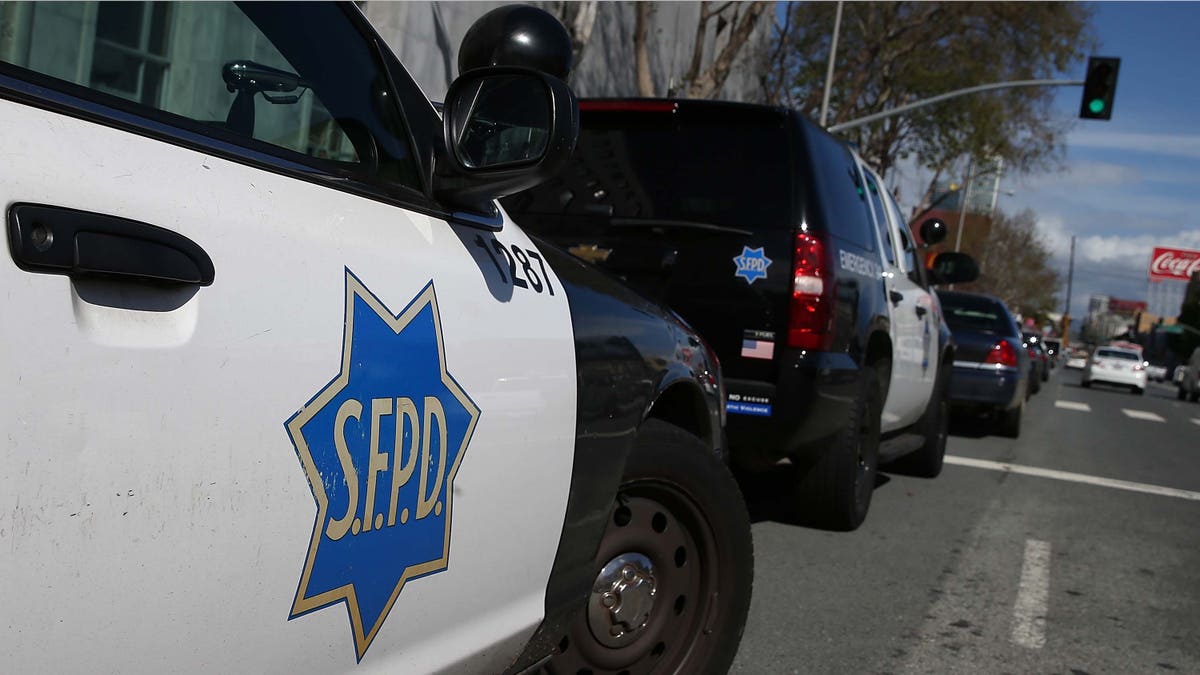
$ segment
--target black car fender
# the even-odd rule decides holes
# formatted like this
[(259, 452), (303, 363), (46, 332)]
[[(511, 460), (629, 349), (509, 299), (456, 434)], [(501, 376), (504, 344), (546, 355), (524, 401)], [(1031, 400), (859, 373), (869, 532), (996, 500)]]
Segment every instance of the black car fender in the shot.
[(544, 619), (527, 646), (506, 672), (519, 673), (534, 669), (556, 649), (574, 614), (582, 609), (594, 580), (594, 557), (640, 426), (648, 418), (662, 419), (695, 434), (716, 453), (721, 450), (721, 382), (717, 363), (693, 330), (674, 313), (646, 299), (608, 275), (539, 239), (534, 239), (546, 261), (557, 274), (569, 300), (576, 350), (577, 392), (577, 428), (571, 484), (560, 541), (547, 586)]

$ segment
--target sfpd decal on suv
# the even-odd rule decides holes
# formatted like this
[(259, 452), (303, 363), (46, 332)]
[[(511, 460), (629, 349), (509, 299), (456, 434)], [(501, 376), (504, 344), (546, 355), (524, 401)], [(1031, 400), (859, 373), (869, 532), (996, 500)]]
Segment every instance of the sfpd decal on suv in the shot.
[(764, 247), (752, 248), (744, 246), (741, 254), (732, 258), (736, 266), (735, 276), (745, 278), (748, 284), (767, 276), (767, 268), (774, 262), (765, 256)]
[(339, 374), (285, 424), (317, 502), (316, 523), (289, 619), (344, 601), (347, 606), (359, 661), (363, 657), (407, 581), (447, 569), (449, 554), (453, 481), (481, 412), (448, 372), (434, 286), (432, 281), (396, 316), (347, 269), (343, 347)]

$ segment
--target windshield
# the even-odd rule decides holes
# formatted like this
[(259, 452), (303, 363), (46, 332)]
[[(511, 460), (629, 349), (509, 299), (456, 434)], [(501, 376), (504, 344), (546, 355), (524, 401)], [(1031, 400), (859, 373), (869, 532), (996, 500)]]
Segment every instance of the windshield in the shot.
[(788, 139), (780, 114), (761, 115), (739, 121), (705, 117), (680, 121), (672, 112), (617, 113), (584, 111), (580, 136), (571, 162), (562, 174), (527, 192), (512, 198), (518, 212), (603, 216), (625, 220), (634, 225), (638, 219), (685, 221), (736, 228), (785, 228), (789, 226), (792, 174), (789, 164)]

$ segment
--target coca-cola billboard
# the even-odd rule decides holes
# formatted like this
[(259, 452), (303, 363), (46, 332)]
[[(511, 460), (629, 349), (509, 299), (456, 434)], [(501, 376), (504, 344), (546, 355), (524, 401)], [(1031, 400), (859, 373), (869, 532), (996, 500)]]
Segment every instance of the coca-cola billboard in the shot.
[(1192, 274), (1200, 271), (1200, 251), (1183, 249), (1155, 247), (1149, 270), (1151, 280), (1189, 280)]

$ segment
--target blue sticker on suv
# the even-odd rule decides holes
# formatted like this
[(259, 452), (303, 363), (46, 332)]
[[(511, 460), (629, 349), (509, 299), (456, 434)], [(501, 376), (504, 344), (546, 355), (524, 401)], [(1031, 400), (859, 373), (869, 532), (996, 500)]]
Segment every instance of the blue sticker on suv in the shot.
[(767, 268), (774, 262), (764, 255), (764, 247), (752, 248), (744, 246), (741, 254), (733, 258), (736, 268), (735, 276), (744, 278), (750, 285), (756, 280), (767, 277)]
[(318, 505), (314, 529), (289, 619), (345, 601), (347, 606), (358, 660), (362, 659), (407, 581), (446, 570), (449, 557), (453, 482), (480, 415), (478, 407), (448, 372), (436, 295), (432, 281), (396, 316), (350, 272), (346, 270), (344, 333), (339, 374), (285, 423)]

